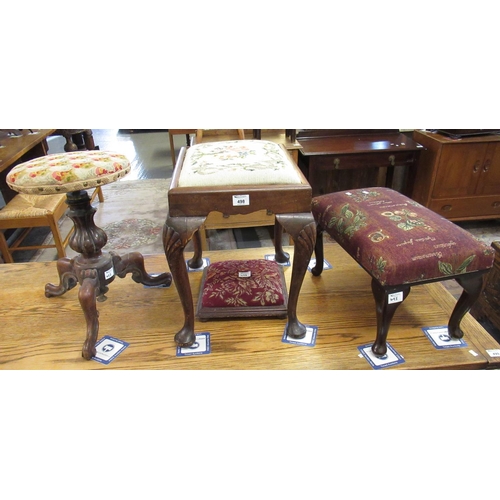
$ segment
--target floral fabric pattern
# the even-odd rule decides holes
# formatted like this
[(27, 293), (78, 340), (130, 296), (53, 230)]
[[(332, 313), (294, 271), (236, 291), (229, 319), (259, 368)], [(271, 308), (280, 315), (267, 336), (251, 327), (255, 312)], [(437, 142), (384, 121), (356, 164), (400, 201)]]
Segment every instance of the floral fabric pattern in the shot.
[(130, 164), (127, 158), (123, 155), (115, 153), (96, 150), (90, 151), (73, 152), (47, 155), (29, 161), (16, 166), (7, 174), (7, 183), (15, 191), (31, 194), (50, 194), (87, 189), (112, 182), (127, 174), (130, 169)]
[(258, 140), (237, 140), (233, 141), (226, 141), (203, 143), (192, 146), (188, 149), (183, 163), (178, 185), (180, 187), (243, 185), (268, 184), (299, 184), (301, 180), (288, 156), (279, 145), (270, 141)]
[(276, 306), (283, 305), (285, 298), (279, 264), (273, 261), (261, 260), (238, 260), (212, 263), (207, 269), (207, 273), (202, 294), (201, 303), (203, 307), (229, 307)]
[(494, 250), (458, 226), (407, 197), (391, 189), (379, 187), (332, 193), (314, 198), (312, 202), (312, 211), (317, 223), (372, 275), (383, 285), (398, 285), (434, 279), (443, 279), (469, 272), (491, 268), (494, 260)]

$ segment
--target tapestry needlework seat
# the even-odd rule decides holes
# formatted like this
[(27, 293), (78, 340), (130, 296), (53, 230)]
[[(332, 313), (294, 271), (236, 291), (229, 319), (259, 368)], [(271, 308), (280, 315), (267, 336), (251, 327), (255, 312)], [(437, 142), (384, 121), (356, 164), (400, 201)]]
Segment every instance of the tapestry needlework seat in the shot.
[(454, 338), (462, 338), (463, 334), (459, 323), (480, 295), (486, 273), (491, 269), (494, 259), (494, 250), (458, 226), (398, 192), (388, 188), (377, 187), (337, 192), (313, 198), (312, 211), (317, 224), (317, 237), (315, 250), (317, 262), (312, 274), (319, 276), (323, 269), (323, 232), (327, 233), (341, 245), (372, 277), (372, 289), (376, 304), (377, 334), (372, 350), (378, 357), (386, 355), (386, 340), (389, 327), (395, 311), (408, 295), (412, 286), (441, 280), (454, 279), (464, 288), (463, 292), (450, 318), (448, 327), (450, 336)]
[(276, 316), (286, 318), (288, 299), (285, 279), (282, 266), (276, 262), (263, 259), (254, 260), (237, 260), (222, 262), (215, 262), (204, 270), (198, 304), (197, 315), (201, 320), (212, 318), (253, 317), (263, 317)]

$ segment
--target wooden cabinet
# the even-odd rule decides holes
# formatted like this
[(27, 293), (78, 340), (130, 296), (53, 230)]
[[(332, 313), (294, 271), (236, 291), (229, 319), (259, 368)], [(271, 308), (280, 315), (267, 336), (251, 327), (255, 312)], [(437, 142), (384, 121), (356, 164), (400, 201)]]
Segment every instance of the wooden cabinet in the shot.
[(421, 152), (412, 194), (413, 199), (450, 220), (463, 220), (500, 218), (500, 136), (496, 135), (455, 139), (440, 134), (423, 131), (414, 131), (414, 140), (423, 145), (426, 149)]
[(391, 187), (409, 195), (412, 191), (412, 186), (418, 159), (423, 147), (396, 129), (381, 129), (321, 130), (308, 129), (299, 131), (297, 139), (300, 143), (299, 166), (311, 185), (314, 196), (344, 190), (376, 186), (384, 186)]

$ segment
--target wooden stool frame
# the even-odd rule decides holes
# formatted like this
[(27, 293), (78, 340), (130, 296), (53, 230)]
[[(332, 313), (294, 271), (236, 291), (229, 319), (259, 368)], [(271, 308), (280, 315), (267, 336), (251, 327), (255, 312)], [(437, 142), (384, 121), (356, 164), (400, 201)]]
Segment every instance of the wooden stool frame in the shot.
[[(185, 319), (183, 327), (176, 334), (174, 338), (178, 346), (190, 346), (195, 342), (194, 323), (195, 318), (193, 301), (184, 254), (185, 245), (193, 238), (194, 246), (194, 255), (189, 261), (190, 268), (201, 268), (203, 263), (202, 256), (200, 230), (210, 212), (217, 210), (226, 215), (248, 214), (263, 209), (269, 210), (275, 214), (275, 260), (280, 263), (287, 263), (289, 256), (282, 250), (282, 234), (283, 228), (293, 238), (295, 245), (291, 282), (289, 291), (287, 335), (293, 338), (304, 338), (307, 329), (297, 318), (296, 311), (299, 294), (315, 243), (316, 227), (311, 211), (312, 190), (309, 184), (296, 165), (290, 158), (301, 180), (300, 184), (202, 187), (179, 187), (178, 184), (187, 148), (183, 148), (176, 166), (168, 195), (169, 211), (163, 233), (163, 242), (166, 256), (181, 302)], [(232, 200), (234, 195), (251, 195), (251, 206), (233, 206)], [(281, 146), (284, 153), (289, 156), (285, 148)]]

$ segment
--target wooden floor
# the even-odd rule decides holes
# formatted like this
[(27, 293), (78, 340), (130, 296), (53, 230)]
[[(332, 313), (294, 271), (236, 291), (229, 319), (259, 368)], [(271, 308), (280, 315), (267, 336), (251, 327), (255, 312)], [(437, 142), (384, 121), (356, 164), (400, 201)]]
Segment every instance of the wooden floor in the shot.
[[(325, 257), (334, 267), (315, 278), (308, 272), (305, 277), (298, 306), (298, 316), (303, 323), (319, 327), (315, 347), (293, 345), (282, 341), (285, 319), (259, 319), (196, 321), (196, 333), (210, 331), (211, 353), (206, 355), (178, 357), (173, 337), (183, 324), (183, 314), (175, 286), (166, 289), (146, 288), (134, 282), (129, 275), (111, 283), (106, 302), (98, 303), (100, 326), (99, 338), (110, 335), (131, 344), (107, 366), (94, 360), (86, 361), (80, 356), (86, 328), (76, 288), (59, 297), (49, 299), (44, 296), (44, 283), (58, 281), (55, 262), (0, 265), (1, 299), (0, 368), (5, 369), (271, 369), (373, 370), (371, 366), (359, 353), (358, 346), (374, 341), (375, 333), (375, 311), (369, 276), (336, 244), (326, 244)], [(434, 348), (421, 328), (445, 325), (456, 300), (440, 283), (415, 287), (395, 315), (388, 338), (390, 344), (406, 361), (389, 369), (472, 369), (497, 368), (500, 364), (500, 358), (488, 355), (487, 350), (500, 349), (500, 345), (468, 314), (462, 322), (467, 346), (446, 350)], [(206, 252), (212, 262), (228, 259), (263, 258), (265, 254), (273, 253), (271, 249), (256, 248), (240, 250)], [(152, 274), (168, 269), (165, 255), (146, 256), (146, 269)], [(196, 303), (202, 272), (189, 274)], [(285, 267), (285, 276), (289, 284), (292, 267)], [(287, 249), (293, 256), (293, 247)]]

